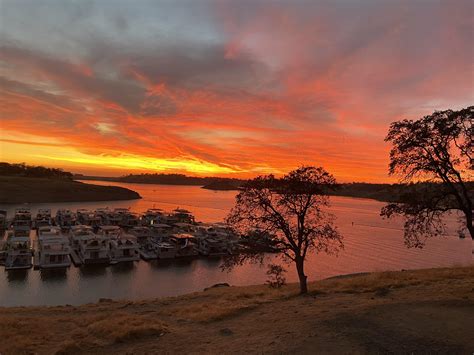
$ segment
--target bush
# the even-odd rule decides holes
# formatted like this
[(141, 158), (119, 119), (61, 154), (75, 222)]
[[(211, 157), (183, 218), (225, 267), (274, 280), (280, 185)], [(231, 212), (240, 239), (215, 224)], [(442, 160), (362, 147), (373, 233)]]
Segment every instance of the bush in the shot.
[(270, 288), (280, 288), (286, 284), (286, 279), (284, 275), (286, 271), (282, 266), (275, 264), (268, 264), (268, 269), (266, 273), (269, 277), (267, 281), (266, 280), (266, 284), (268, 284)]

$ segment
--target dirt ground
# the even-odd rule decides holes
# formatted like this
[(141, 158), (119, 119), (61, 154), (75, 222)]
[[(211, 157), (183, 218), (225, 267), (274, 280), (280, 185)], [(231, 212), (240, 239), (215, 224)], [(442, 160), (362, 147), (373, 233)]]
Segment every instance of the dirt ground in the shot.
[(310, 284), (310, 294), (303, 296), (297, 295), (297, 285), (289, 285), (280, 290), (271, 290), (265, 286), (215, 288), (207, 291), (178, 297), (137, 302), (103, 300), (99, 303), (81, 306), (0, 308), (0, 354), (29, 353), (48, 354), (52, 353), (113, 354), (122, 353), (293, 353), (474, 353), (474, 267), (459, 268), (377, 273), (366, 275), (324, 280)]

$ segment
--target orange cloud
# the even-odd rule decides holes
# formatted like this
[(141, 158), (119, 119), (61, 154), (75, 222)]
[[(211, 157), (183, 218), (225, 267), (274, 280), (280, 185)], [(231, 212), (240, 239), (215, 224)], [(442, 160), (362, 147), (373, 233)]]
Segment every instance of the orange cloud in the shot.
[[(83, 48), (76, 54), (65, 55), (63, 48), (48, 51), (18, 41), (5, 41), (0, 49), (0, 68), (6, 68), (0, 77), (1, 159), (67, 167), (75, 171), (116, 175), (136, 171), (171, 171), (192, 174), (248, 177), (263, 173), (281, 173), (302, 164), (322, 165), (343, 181), (387, 181), (388, 147), (383, 141), (389, 122), (406, 117), (414, 118), (438, 109), (463, 107), (472, 102), (472, 47), (469, 42), (472, 25), (466, 13), (441, 4), (420, 8), (416, 3), (405, 8), (391, 3), (328, 6), (324, 4), (221, 2), (205, 10), (212, 13), (212, 35), (192, 40), (180, 38), (146, 43), (145, 28), (140, 41), (104, 41), (99, 44), (84, 37), (79, 43)], [(144, 20), (129, 18), (138, 29)], [(201, 22), (202, 29), (211, 20)]]

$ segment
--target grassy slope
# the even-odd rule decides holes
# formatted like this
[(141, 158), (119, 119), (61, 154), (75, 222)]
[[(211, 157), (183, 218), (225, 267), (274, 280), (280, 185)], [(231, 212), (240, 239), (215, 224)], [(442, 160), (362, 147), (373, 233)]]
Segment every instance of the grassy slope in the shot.
[(20, 203), (67, 202), (94, 201), (123, 200), (135, 199), (140, 198), (139, 194), (131, 190), (114, 186), (101, 186), (81, 183), (75, 181), (40, 178), (32, 178), (0, 176), (0, 203)]
[(168, 353), (263, 353), (322, 353), (408, 353), (412, 352), (453, 353), (472, 353), (474, 346), (472, 334), (472, 320), (474, 316), (474, 267), (379, 273), (320, 281), (311, 284), (309, 296), (297, 296), (297, 285), (289, 285), (280, 290), (271, 290), (264, 286), (219, 288), (179, 297), (138, 302), (110, 301), (76, 307), (69, 306), (57, 307), (0, 308), (0, 353), (4, 354), (21, 352), (54, 353)]

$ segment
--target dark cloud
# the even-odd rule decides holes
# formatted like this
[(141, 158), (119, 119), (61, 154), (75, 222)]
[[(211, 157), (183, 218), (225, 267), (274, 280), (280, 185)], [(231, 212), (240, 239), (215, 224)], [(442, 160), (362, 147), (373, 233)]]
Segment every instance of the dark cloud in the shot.
[(132, 113), (138, 113), (146, 91), (142, 85), (136, 82), (113, 76), (107, 77), (101, 73), (93, 72), (91, 68), (83, 64), (76, 64), (56, 58), (52, 58), (41, 53), (32, 51), (27, 49), (8, 46), (2, 46), (0, 49), (0, 59), (16, 66), (18, 70), (31, 71), (32, 75), (37, 79), (41, 79), (54, 84), (60, 89), (66, 91), (79, 92), (82, 99), (96, 99), (111, 102), (121, 106)]

